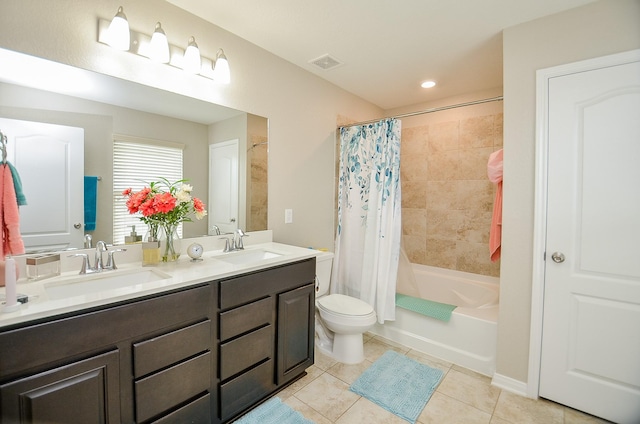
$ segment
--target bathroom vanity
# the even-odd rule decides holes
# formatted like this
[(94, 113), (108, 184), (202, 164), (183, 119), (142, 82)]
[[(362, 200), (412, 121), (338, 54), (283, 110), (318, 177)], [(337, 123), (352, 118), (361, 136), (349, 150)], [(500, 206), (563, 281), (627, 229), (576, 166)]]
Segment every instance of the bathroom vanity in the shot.
[(0, 327), (0, 423), (32, 422), (89, 423), (221, 423), (230, 421), (301, 376), (313, 362), (315, 256), (307, 249), (295, 248), (294, 253), (257, 261), (250, 266), (234, 265), (209, 257), (199, 264), (192, 264), (187, 261), (162, 269), (172, 278), (141, 290), (100, 300), (98, 294), (78, 297), (89, 301), (70, 307), (68, 298), (57, 302), (62, 306), (47, 314), (40, 311), (33, 318), (12, 320)]

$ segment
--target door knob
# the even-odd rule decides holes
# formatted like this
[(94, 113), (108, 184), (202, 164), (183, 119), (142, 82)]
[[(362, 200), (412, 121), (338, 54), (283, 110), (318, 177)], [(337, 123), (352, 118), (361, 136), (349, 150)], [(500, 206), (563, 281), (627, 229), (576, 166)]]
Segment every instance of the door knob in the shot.
[(79, 229), (82, 228), (82, 224), (80, 223), (76, 223), (73, 225), (75, 229)]
[(565, 255), (559, 252), (554, 252), (551, 257), (554, 262), (557, 263), (561, 263), (565, 261)]

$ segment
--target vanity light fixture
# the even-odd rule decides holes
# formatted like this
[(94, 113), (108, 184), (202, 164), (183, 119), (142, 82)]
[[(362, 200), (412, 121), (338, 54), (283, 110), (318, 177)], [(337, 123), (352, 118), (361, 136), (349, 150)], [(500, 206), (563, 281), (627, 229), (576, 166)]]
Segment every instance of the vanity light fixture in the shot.
[(215, 80), (225, 84), (229, 84), (230, 80), (230, 69), (228, 61), (224, 53), (223, 49), (219, 49), (216, 55), (216, 59), (214, 65), (213, 71), (213, 75)]
[(149, 58), (155, 62), (164, 63), (169, 63), (170, 59), (170, 53), (168, 41), (165, 33), (161, 26), (161, 22), (157, 22), (154, 33), (152, 35), (149, 47)]
[(198, 46), (193, 36), (191, 36), (188, 41), (188, 44), (183, 57), (183, 70), (189, 73), (196, 74), (200, 72), (202, 66), (201, 62), (201, 58)]
[[(150, 36), (136, 31), (130, 30), (121, 6), (113, 21), (98, 18), (98, 42), (148, 58), (156, 62), (165, 63), (173, 67), (182, 69), (186, 72), (204, 77), (223, 84), (230, 84), (230, 70), (228, 61), (222, 49), (218, 50), (215, 61), (201, 56), (194, 36), (189, 38), (187, 48), (183, 49), (168, 43), (167, 37), (160, 23), (156, 24), (154, 33)], [(126, 40), (115, 43), (118, 38), (112, 37), (112, 33), (126, 34)], [(125, 29), (114, 29), (123, 27), (122, 22), (126, 25)]]
[(130, 34), (129, 25), (126, 16), (123, 11), (123, 7), (120, 6), (110, 24), (108, 30), (108, 44), (115, 49), (126, 51), (130, 49)]

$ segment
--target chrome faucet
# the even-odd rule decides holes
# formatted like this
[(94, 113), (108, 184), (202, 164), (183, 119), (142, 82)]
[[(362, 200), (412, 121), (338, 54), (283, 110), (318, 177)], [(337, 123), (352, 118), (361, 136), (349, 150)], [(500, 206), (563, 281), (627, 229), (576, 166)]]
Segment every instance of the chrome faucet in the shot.
[(235, 232), (234, 237), (234, 242), (235, 250), (244, 250), (243, 241), (243, 237), (247, 237), (249, 236), (245, 233), (244, 233), (242, 229), (238, 228)]
[(248, 237), (249, 235), (244, 232), (244, 231), (240, 229), (236, 229), (232, 237), (225, 237), (225, 246), (223, 252), (230, 252), (240, 250), (244, 250), (243, 242), (242, 237)]
[[(93, 266), (90, 265), (88, 253), (80, 253), (69, 255), (69, 257), (83, 257), (83, 262), (79, 274), (87, 274), (96, 273), (109, 270), (116, 270), (117, 268), (114, 259), (114, 253), (126, 251), (126, 249), (118, 249), (108, 250), (105, 241), (98, 241), (96, 244), (94, 262)], [(108, 252), (108, 258), (106, 266), (103, 263), (103, 252)]]
[(101, 240), (97, 242), (96, 241), (95, 256), (94, 265), (93, 269), (98, 272), (102, 270), (104, 268), (103, 266), (103, 262), (102, 253), (107, 251), (108, 250), (105, 242)]
[(89, 234), (85, 234), (84, 239), (84, 247), (85, 249), (89, 249), (92, 248), (92, 236)]
[(221, 235), (221, 233), (219, 227), (217, 225), (213, 225), (211, 229), (211, 230), (214, 234), (215, 235)]

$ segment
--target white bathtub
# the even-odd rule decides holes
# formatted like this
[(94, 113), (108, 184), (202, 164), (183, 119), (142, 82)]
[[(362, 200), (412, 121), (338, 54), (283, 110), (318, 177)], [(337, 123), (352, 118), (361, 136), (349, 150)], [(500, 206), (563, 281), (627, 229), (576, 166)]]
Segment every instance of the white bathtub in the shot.
[(454, 304), (458, 306), (453, 312), (449, 322), (442, 321), (400, 308), (396, 307), (396, 321), (387, 321), (384, 325), (377, 324), (370, 332), (409, 347), (486, 375), (493, 376), (495, 369), (499, 288), (499, 278), (490, 277), (416, 264), (412, 265), (418, 288), (423, 298), (443, 303)]

